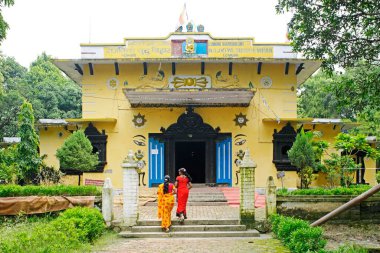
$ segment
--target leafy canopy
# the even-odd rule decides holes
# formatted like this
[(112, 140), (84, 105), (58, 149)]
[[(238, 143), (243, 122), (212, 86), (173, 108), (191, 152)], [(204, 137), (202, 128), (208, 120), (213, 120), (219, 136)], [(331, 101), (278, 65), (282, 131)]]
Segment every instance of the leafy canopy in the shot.
[(4, 7), (9, 7), (13, 5), (14, 5), (14, 0), (0, 0), (0, 44), (6, 37), (6, 32), (9, 27), (7, 23), (5, 21), (2, 15), (1, 11), (1, 7), (6, 6)]
[(354, 66), (361, 61), (372, 64), (379, 64), (380, 44), (380, 1), (376, 0), (353, 0), (339, 1), (317, 0), (299, 1), (301, 0), (278, 0), (276, 7), (277, 13), (292, 12), (293, 16), (289, 24), (289, 36), (295, 51), (299, 52), (303, 52), (306, 57), (317, 59), (323, 59), (323, 65), (332, 71), (334, 63), (344, 67)]
[(349, 68), (343, 73), (334, 73), (328, 76), (325, 72), (321, 72), (307, 80), (302, 86), (300, 90), (298, 102), (298, 113), (299, 117), (344, 118), (362, 123), (355, 132), (367, 135), (375, 135), (380, 136), (380, 100), (380, 66), (374, 66), (362, 65), (353, 68)]
[(95, 168), (98, 163), (98, 155), (92, 153), (93, 148), (91, 143), (85, 135), (83, 130), (78, 130), (71, 135), (67, 138), (62, 146), (57, 150), (56, 155), (60, 162), (61, 168), (74, 170), (82, 172), (89, 171)]
[(0, 110), (0, 138), (7, 136), (15, 136), (17, 133), (17, 116), (24, 98), (32, 104), (34, 111), (34, 116), (36, 120), (43, 118), (81, 118), (81, 91), (79, 86), (61, 74), (58, 68), (53, 65), (49, 56), (43, 53), (31, 65), (30, 70), (28, 70), (16, 62), (14, 58), (8, 57), (0, 57), (0, 88), (0, 108), (7, 108), (7, 110)]

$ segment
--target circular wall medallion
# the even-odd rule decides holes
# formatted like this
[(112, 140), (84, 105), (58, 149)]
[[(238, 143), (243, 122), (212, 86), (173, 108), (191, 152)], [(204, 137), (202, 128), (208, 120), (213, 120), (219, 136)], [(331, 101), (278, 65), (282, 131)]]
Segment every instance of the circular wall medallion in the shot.
[(246, 126), (247, 120), (248, 122), (247, 116), (242, 114), (242, 113), (237, 114), (239, 115), (235, 115), (235, 119), (232, 121), (235, 121), (235, 125), (240, 127), (241, 128), (242, 126)]
[(263, 87), (266, 88), (270, 88), (272, 85), (272, 79), (270, 77), (266, 76), (266, 77), (261, 78), (260, 82)]
[(110, 78), (112, 79), (109, 79), (107, 83), (107, 87), (110, 89), (114, 89), (113, 90), (117, 89), (117, 88), (119, 84), (119, 83), (118, 79), (114, 78)]

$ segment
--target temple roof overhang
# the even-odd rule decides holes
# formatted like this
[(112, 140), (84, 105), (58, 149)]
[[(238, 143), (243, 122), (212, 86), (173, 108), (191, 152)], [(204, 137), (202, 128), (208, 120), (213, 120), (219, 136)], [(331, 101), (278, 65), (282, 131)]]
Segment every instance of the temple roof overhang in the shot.
[(144, 91), (139, 91), (124, 88), (123, 91), (125, 95), (132, 107), (179, 107), (196, 106), (219, 107), (248, 107), (254, 95), (254, 91), (247, 89), (219, 89), (197, 90), (180, 90), (182, 91), (174, 90), (155, 90), (148, 93)]
[(313, 125), (313, 129), (317, 125), (331, 125), (335, 129), (336, 126), (340, 126), (341, 130), (345, 130), (353, 128), (362, 125), (358, 122), (352, 122), (348, 120), (344, 119), (330, 118), (264, 118), (263, 117), (262, 122), (266, 123), (267, 122), (275, 122), (279, 123), (284, 122), (288, 122), (305, 125)]
[(53, 61), (55, 65), (59, 68), (68, 76), (77, 83), (81, 84), (84, 66), (93, 65), (118, 65), (122, 64), (157, 63), (202, 63), (200, 62), (209, 63), (232, 63), (253, 64), (257, 63), (266, 65), (264, 64), (296, 64), (297, 85), (299, 85), (306, 81), (313, 73), (319, 69), (321, 65), (321, 61), (296, 58), (257, 58), (253, 57), (239, 58), (214, 58), (206, 57), (208, 58), (199, 57), (197, 58), (126, 58), (104, 59), (58, 59)]

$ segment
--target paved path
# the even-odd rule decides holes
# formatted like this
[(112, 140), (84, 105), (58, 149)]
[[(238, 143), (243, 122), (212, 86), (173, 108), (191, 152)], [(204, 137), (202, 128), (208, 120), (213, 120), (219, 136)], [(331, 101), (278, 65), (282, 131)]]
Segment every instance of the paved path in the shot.
[(227, 253), (291, 253), (287, 249), (282, 246), (278, 240), (272, 239), (269, 237), (263, 236), (259, 238), (177, 238), (155, 239), (151, 238), (145, 239), (121, 239), (116, 241), (112, 244), (98, 251), (103, 253), (108, 252), (120, 252), (147, 253), (145, 252), (164, 253), (172, 252), (181, 253)]

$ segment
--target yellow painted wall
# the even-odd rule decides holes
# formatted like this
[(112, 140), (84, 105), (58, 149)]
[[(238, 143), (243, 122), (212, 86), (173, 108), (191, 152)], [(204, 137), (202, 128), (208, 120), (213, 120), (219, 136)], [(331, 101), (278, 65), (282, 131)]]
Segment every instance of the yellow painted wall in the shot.
[[(117, 123), (105, 123), (93, 122), (94, 126), (101, 132), (103, 128), (108, 136), (107, 145), (107, 163), (104, 173), (85, 173), (82, 179), (103, 179), (110, 176), (115, 188), (122, 188), (122, 170), (120, 166), (130, 149), (134, 151), (141, 150), (145, 153), (144, 159), (147, 163), (144, 171), (148, 172), (148, 133), (160, 133), (160, 127), (167, 128), (177, 121), (178, 117), (184, 112), (186, 108), (131, 108), (121, 89), (126, 88), (136, 88), (145, 82), (158, 88), (168, 84), (168, 78), (172, 73), (171, 64), (154, 64), (148, 63), (148, 75), (142, 78), (143, 70), (143, 64), (119, 64), (120, 75), (116, 75), (114, 65), (94, 64), (94, 75), (90, 75), (88, 66), (84, 66), (84, 74), (82, 83), (83, 101), (83, 118), (117, 118)], [(285, 64), (262, 64), (261, 75), (257, 74), (257, 64), (233, 64), (233, 72), (231, 76), (228, 75), (228, 63), (221, 63), (215, 64), (207, 63), (205, 67), (205, 75), (210, 76), (214, 87), (225, 85), (216, 80), (215, 76), (217, 71), (222, 71), (222, 75), (227, 78), (232, 78), (236, 75), (239, 81), (238, 86), (242, 88), (248, 88), (249, 81), (253, 83), (256, 93), (249, 107), (203, 107), (194, 109), (203, 119), (205, 123), (209, 124), (213, 127), (220, 127), (222, 133), (232, 133), (233, 161), (239, 149), (249, 149), (252, 157), (257, 162), (256, 177), (256, 187), (265, 187), (268, 176), (272, 176), (276, 179), (277, 170), (272, 162), (273, 156), (273, 137), (274, 129), (281, 130), (287, 122), (263, 122), (263, 118), (296, 118), (296, 83), (295, 66), (291, 63), (288, 76), (284, 74)], [(49, 128), (48, 132), (40, 129), (41, 145), (41, 153), (48, 153), (48, 163), (58, 166), (54, 153), (68, 135), (67, 130), (62, 137), (58, 137), (58, 132), (63, 130), (59, 128)], [(201, 75), (201, 63), (181, 63), (176, 65), (176, 75)], [(323, 132), (324, 138), (331, 142), (340, 129), (333, 130), (333, 125), (318, 125), (316, 129)], [(287, 172), (284, 181), (284, 187), (296, 187), (298, 178), (295, 172)], [(247, 116), (247, 126), (240, 127), (235, 125), (234, 118), (239, 112)], [(136, 127), (132, 121), (134, 116), (139, 113), (143, 115), (147, 121), (143, 127)], [(236, 134), (247, 134), (247, 142), (240, 146), (234, 145), (234, 138)], [(142, 135), (146, 137), (146, 146), (137, 146), (131, 138), (136, 135)], [(159, 67), (166, 73), (163, 81), (149, 81), (156, 73)], [(268, 76), (272, 79), (273, 85), (269, 88), (263, 88), (260, 82), (261, 78)], [(106, 86), (109, 78), (116, 78), (119, 82), (117, 89), (113, 90)], [(374, 184), (374, 173), (368, 171), (366, 178), (369, 183)], [(325, 185), (325, 180), (320, 174), (314, 185)], [(233, 162), (233, 186), (236, 182), (235, 173), (238, 168)], [(70, 177), (66, 182), (77, 182), (77, 177)], [(277, 180), (276, 185), (281, 187), (281, 181)], [(147, 183), (148, 177), (146, 173), (145, 182)], [(83, 123), (82, 128), (87, 126)]]

